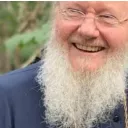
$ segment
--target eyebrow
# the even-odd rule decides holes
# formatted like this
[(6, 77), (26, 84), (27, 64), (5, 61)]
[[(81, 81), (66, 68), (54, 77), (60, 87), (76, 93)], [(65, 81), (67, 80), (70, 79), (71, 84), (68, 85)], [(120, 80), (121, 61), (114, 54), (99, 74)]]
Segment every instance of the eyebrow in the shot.
[[(117, 13), (115, 11), (112, 7), (108, 5), (102, 4), (102, 6), (100, 6), (94, 10), (97, 12), (106, 11), (108, 11), (113, 13)], [(88, 4), (81, 4), (82, 2), (83, 1), (79, 2), (73, 1), (75, 2), (71, 2), (73, 3), (68, 6), (75, 6), (80, 8), (84, 10), (88, 7), (89, 7), (88, 1), (85, 2)], [(68, 5), (68, 4), (67, 3), (67, 5)]]
[[(86, 6), (85, 5), (83, 6), (83, 4), (82, 5), (77, 2), (74, 2), (76, 6), (80, 7), (80, 8), (86, 8), (87, 7), (87, 3)], [(82, 2), (81, 2), (82, 3)]]
[[(92, 7), (94, 8), (95, 12), (95, 13), (99, 14), (97, 13), (107, 12), (112, 14), (116, 16), (117, 17), (121, 17), (120, 13), (118, 13), (117, 8), (117, 7), (112, 5), (115, 3), (109, 3), (105, 4), (102, 2), (98, 2), (100, 3), (94, 3), (94, 6), (93, 5), (92, 3)], [(83, 12), (87, 10), (86, 9), (90, 6), (89, 5), (88, 1), (87, 1), (83, 3), (83, 1), (77, 2), (79, 1), (74, 1), (68, 4), (66, 1), (65, 4), (68, 8), (69, 7), (73, 7), (73, 6), (81, 9)], [(96, 4), (100, 5), (99, 6), (95, 5)]]

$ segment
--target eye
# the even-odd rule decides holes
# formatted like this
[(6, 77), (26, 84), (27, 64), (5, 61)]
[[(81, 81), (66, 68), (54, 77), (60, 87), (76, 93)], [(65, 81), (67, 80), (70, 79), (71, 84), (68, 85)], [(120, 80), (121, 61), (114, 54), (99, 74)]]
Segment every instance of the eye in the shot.
[(99, 15), (98, 18), (101, 22), (108, 24), (113, 24), (111, 25), (116, 24), (118, 23), (118, 19), (113, 15), (109, 14), (102, 14), (104, 15)]
[(99, 15), (100, 18), (106, 18), (117, 19), (115, 16), (106, 14), (107, 15)]
[(83, 15), (83, 12), (77, 9), (72, 8), (68, 8), (67, 11), (66, 11), (69, 16), (79, 16)]

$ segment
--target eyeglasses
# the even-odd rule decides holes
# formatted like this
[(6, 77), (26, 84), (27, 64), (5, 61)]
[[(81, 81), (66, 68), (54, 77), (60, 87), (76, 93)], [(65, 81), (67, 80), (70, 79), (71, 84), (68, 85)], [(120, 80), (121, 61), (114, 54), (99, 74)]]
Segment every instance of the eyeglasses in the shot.
[[(68, 9), (62, 9), (61, 12), (65, 19), (68, 20), (79, 23), (81, 23), (86, 19), (90, 18), (86, 16), (86, 14), (79, 10), (71, 8), (66, 8)], [(95, 19), (94, 17), (95, 21), (96, 21), (100, 24), (107, 26), (116, 26), (121, 24), (127, 21), (128, 21), (128, 19), (122, 20), (121, 21), (114, 16), (115, 15), (107, 14), (99, 14), (101, 15), (96, 15)]]

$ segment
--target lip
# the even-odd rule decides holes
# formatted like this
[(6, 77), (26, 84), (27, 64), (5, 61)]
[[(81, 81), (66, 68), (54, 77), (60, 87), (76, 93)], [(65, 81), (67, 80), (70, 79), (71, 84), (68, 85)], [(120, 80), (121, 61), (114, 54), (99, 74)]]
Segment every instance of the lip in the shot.
[[(82, 52), (89, 53), (97, 53), (102, 51), (106, 49), (105, 47), (96, 45), (84, 45), (82, 46), (91, 47), (99, 47), (99, 50), (95, 51), (92, 50), (92, 51), (83, 50), (78, 48), (76, 45), (79, 45), (76, 43), (72, 43), (73, 46), (78, 50)], [(81, 45), (83, 44), (78, 44)]]

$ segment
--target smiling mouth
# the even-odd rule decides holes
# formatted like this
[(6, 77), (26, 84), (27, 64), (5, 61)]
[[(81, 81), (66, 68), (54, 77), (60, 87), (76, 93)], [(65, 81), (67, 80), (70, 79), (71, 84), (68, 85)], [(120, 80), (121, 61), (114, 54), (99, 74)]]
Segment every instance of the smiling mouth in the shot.
[(91, 52), (89, 53), (99, 52), (105, 49), (104, 47), (98, 46), (87, 46), (79, 44), (73, 43), (73, 45), (75, 48), (84, 52)]

